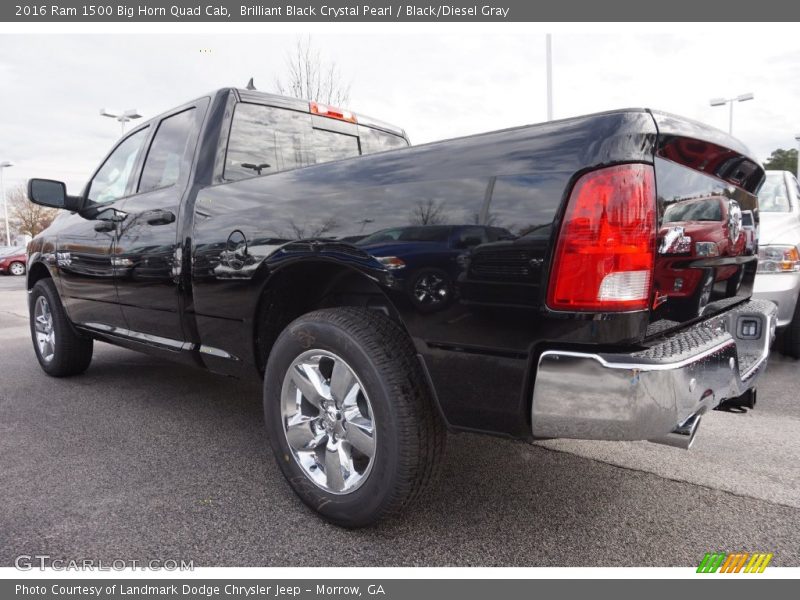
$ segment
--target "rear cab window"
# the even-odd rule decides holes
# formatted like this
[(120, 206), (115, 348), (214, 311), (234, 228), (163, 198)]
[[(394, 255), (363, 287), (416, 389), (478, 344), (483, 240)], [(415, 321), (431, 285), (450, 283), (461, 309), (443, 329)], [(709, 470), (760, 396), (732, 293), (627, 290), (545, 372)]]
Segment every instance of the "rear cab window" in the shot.
[(405, 138), (377, 129), (361, 125), (359, 125), (358, 129), (361, 146), (361, 151), (363, 155), (408, 147), (408, 142)]
[(238, 102), (235, 107), (229, 135), (224, 167), (223, 179), (232, 181), (369, 154), (406, 147), (408, 143), (404, 137), (375, 128), (315, 115), (305, 111), (248, 102)]

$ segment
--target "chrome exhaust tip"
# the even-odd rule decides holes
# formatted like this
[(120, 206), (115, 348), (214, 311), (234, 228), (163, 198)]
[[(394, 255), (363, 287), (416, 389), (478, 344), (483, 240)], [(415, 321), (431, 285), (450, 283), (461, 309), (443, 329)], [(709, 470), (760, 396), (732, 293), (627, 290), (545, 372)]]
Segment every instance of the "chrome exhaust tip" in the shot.
[(677, 426), (669, 433), (661, 437), (649, 440), (651, 442), (683, 449), (687, 450), (692, 446), (701, 418), (701, 414), (694, 414)]

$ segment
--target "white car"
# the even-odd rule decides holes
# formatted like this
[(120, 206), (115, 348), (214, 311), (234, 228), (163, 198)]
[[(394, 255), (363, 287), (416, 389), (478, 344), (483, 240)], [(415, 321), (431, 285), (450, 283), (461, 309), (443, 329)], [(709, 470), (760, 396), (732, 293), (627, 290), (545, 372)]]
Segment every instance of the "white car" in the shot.
[(759, 264), (754, 286), (754, 297), (769, 300), (778, 305), (778, 327), (782, 334), (777, 347), (783, 354), (800, 359), (800, 304), (797, 299), (800, 294), (800, 187), (794, 175), (788, 171), (766, 171), (766, 180), (759, 193)]

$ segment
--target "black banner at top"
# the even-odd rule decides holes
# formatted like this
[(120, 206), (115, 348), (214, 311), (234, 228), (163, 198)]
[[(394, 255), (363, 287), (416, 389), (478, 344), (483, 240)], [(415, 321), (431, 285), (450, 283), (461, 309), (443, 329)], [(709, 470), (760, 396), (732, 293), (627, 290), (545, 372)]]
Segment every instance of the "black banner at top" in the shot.
[(174, 0), (170, 2), (151, 0), (53, 0), (48, 2), (31, 0), (12, 0), (0, 4), (0, 21), (11, 22), (435, 22), (478, 22), (689, 21), (717, 22), (722, 21), (788, 21), (800, 19), (800, 3), (783, 0), (761, 0), (757, 2), (737, 0), (671, 0), (667, 2), (643, 2), (639, 0), (452, 0), (442, 3), (413, 0), (332, 0), (328, 1), (294, 0)]

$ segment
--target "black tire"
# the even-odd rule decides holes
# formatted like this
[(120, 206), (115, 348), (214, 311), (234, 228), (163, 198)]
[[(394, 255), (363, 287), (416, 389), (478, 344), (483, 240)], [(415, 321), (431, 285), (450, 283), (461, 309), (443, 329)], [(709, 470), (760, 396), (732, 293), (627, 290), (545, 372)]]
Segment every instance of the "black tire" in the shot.
[(744, 266), (739, 266), (737, 270), (726, 282), (726, 297), (731, 297), (736, 296), (740, 289), (742, 281), (743, 281), (745, 272), (744, 270)]
[(445, 271), (435, 268), (424, 268), (413, 274), (408, 283), (408, 293), (414, 307), (422, 313), (427, 314), (445, 309), (451, 302), (453, 295), (453, 286), (450, 278)]
[(16, 276), (21, 276), (25, 275), (26, 271), (26, 267), (24, 263), (17, 261), (10, 263), (8, 270), (8, 274)]
[(693, 316), (702, 316), (709, 302), (710, 302), (715, 280), (715, 273), (713, 269), (709, 269), (704, 273), (695, 296), (692, 300), (691, 304)]
[(798, 299), (792, 320), (782, 333), (781, 347), (781, 352), (785, 355), (796, 359), (800, 359), (800, 299)]
[[(437, 476), (446, 441), (446, 430), (433, 402), (430, 390), (412, 344), (406, 333), (387, 317), (372, 310), (345, 307), (319, 310), (299, 317), (280, 334), (270, 353), (264, 380), (264, 411), (270, 442), (278, 464), (290, 485), (304, 503), (332, 523), (350, 528), (367, 526), (401, 511), (419, 499)], [(332, 353), (347, 363), (368, 396), (374, 429), (374, 452), (370, 468), (357, 488), (345, 493), (332, 493), (313, 481), (300, 465), (287, 440), (282, 409), (284, 380), (293, 364), (312, 349)]]
[[(34, 348), (37, 358), (43, 370), (49, 375), (55, 377), (65, 377), (83, 373), (89, 367), (93, 353), (93, 340), (77, 332), (67, 317), (59, 296), (51, 278), (40, 279), (33, 287), (29, 299), (30, 328)], [(36, 311), (39, 298), (43, 298), (42, 305), (48, 307), (54, 340), (48, 348), (52, 347), (52, 355), (44, 356), (37, 340), (37, 328)]]

